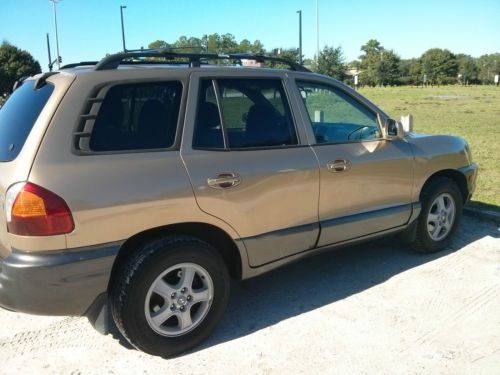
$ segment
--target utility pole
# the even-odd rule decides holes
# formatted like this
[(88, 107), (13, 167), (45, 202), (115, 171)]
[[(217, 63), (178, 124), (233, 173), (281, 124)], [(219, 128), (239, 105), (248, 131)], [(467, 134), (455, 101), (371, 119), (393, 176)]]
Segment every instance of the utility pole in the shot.
[(299, 62), (302, 66), (302, 10), (298, 10), (297, 12), (299, 15)]
[(60, 68), (60, 64), (62, 61), (59, 50), (58, 36), (57, 19), (56, 4), (61, 0), (48, 0), (52, 2), (53, 7), (54, 23), (55, 27), (56, 45), (56, 51), (57, 55), (56, 60), (58, 68), (59, 70)]
[(316, 61), (318, 61), (319, 57), (320, 50), (319, 35), (319, 0), (316, 0), (316, 24), (317, 42), (317, 48)]
[(123, 50), (124, 52), (128, 51), (126, 49), (125, 39), (124, 24), (123, 13), (123, 9), (128, 8), (125, 6), (120, 5), (121, 23), (122, 34)]
[(52, 72), (53, 64), (51, 56), (50, 43), (49, 39), (49, 35), (47, 32), (46, 37), (47, 42), (48, 58), (49, 62), (48, 67), (50, 72)]

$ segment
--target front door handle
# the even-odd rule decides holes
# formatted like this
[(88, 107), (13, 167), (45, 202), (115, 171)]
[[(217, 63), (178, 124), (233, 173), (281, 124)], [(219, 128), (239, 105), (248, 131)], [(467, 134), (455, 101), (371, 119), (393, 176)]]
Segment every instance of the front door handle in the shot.
[(348, 160), (342, 159), (336, 159), (336, 160), (329, 162), (326, 164), (328, 172), (336, 173), (337, 172), (342, 172), (347, 170), (350, 168), (351, 164)]
[(215, 177), (207, 179), (207, 183), (209, 187), (216, 189), (225, 189), (235, 187), (241, 183), (241, 177), (236, 173), (220, 173)]

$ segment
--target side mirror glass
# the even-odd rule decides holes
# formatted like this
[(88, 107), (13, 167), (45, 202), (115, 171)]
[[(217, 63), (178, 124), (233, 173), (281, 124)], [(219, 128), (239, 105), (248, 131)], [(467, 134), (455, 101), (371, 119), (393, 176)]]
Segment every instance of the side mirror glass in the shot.
[(385, 122), (383, 128), (384, 133), (384, 137), (387, 139), (402, 139), (404, 136), (404, 132), (403, 127), (401, 123), (393, 119), (388, 118)]

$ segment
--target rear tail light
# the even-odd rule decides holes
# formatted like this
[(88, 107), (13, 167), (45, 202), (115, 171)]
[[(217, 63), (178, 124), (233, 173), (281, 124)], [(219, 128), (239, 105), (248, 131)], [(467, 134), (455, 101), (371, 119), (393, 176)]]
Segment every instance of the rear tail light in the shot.
[(62, 198), (51, 192), (35, 184), (22, 182), (12, 185), (6, 193), (6, 214), (8, 231), (13, 234), (29, 236), (48, 236), (68, 233), (74, 230), (74, 224), (72, 215), (66, 203)]

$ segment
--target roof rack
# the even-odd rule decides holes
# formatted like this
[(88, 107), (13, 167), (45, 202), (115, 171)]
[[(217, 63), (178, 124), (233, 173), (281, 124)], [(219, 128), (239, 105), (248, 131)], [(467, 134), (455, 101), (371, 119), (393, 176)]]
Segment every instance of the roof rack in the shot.
[[(267, 61), (279, 63), (289, 66), (290, 70), (305, 72), (311, 71), (301, 65), (287, 59), (259, 54), (244, 53), (228, 54), (200, 53), (177, 53), (167, 49), (149, 49), (147, 50), (134, 50), (107, 56), (94, 66), (96, 71), (117, 69), (122, 62), (127, 64), (144, 63), (144, 60), (130, 61), (123, 61), (130, 59), (137, 59), (151, 57), (158, 58), (162, 58), (166, 60), (174, 60), (185, 59), (191, 67), (198, 67), (202, 64), (202, 60), (253, 60), (257, 62), (262, 62)], [(76, 66), (83, 64), (68, 64)], [(157, 63), (155, 60), (150, 63)]]
[(96, 61), (81, 61), (83, 62), (74, 63), (70, 63), (63, 66), (59, 69), (68, 69), (80, 66), (83, 66), (96, 65), (100, 62)]

